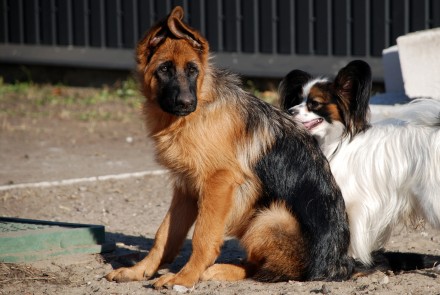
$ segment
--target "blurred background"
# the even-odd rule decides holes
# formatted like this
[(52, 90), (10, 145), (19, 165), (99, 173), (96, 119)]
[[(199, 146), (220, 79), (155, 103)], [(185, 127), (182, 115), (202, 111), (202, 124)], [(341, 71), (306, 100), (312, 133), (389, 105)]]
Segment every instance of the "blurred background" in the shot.
[(6, 82), (29, 80), (40, 83), (45, 82), (97, 86), (114, 82), (129, 77), (134, 67), (133, 50), (137, 41), (152, 24), (168, 14), (172, 7), (180, 4), (185, 10), (185, 21), (202, 33), (208, 40), (215, 57), (214, 61), (218, 66), (228, 68), (254, 81), (274, 83), (292, 69), (297, 68), (319, 75), (333, 75), (351, 59), (364, 59), (372, 66), (374, 82), (383, 82), (382, 50), (396, 44), (396, 38), (407, 33), (440, 26), (440, 0), (434, 0), (124, 0), (0, 0), (0, 74)]

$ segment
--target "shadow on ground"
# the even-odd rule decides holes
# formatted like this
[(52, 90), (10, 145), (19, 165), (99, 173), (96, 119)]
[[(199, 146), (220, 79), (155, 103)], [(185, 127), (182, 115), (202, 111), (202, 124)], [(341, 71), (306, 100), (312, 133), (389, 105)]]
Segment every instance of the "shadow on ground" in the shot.
[[(102, 254), (105, 263), (110, 263), (113, 269), (121, 267), (133, 266), (137, 262), (144, 258), (152, 247), (154, 242), (154, 239), (137, 236), (127, 235), (120, 233), (115, 233), (107, 232), (106, 237), (107, 241), (115, 242), (116, 246), (115, 250), (109, 253)], [(240, 264), (245, 258), (245, 253), (236, 239), (228, 239), (223, 244), (220, 256), (216, 260), (217, 263), (227, 263)], [(186, 239), (178, 255), (172, 264), (165, 266), (172, 272), (178, 272), (187, 262), (192, 252), (191, 239)]]

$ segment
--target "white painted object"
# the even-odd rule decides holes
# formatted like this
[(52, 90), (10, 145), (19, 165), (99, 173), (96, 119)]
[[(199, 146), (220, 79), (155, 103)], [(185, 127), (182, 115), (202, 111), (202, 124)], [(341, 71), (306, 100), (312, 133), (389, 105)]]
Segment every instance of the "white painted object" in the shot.
[(410, 98), (424, 97), (428, 97), (440, 100), (440, 60), (439, 56), (440, 50), (440, 28), (433, 29), (415, 32), (397, 38), (397, 44), (405, 91)]
[(403, 81), (402, 73), (400, 63), (399, 53), (397, 45), (384, 49), (382, 52), (382, 60), (384, 72), (384, 80), (385, 88), (386, 92), (391, 93), (396, 93), (400, 94), (405, 92)]

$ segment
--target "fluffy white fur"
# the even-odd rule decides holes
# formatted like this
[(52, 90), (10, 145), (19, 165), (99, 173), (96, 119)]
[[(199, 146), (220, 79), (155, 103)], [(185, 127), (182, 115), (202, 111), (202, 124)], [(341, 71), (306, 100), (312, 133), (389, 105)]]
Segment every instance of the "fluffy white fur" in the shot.
[[(349, 218), (351, 239), (350, 251), (352, 256), (367, 265), (372, 263), (371, 253), (384, 247), (395, 225), (402, 222), (406, 223), (422, 217), (436, 228), (440, 228), (440, 102), (426, 99), (416, 101), (407, 105), (398, 107), (388, 120), (374, 123), (369, 129), (352, 137), (342, 136), (345, 126), (337, 120), (330, 123), (325, 120), (315, 127), (309, 130), (316, 138), (329, 161), (335, 178), (343, 193)], [(319, 118), (316, 114), (307, 110), (304, 103), (292, 108), (296, 119), (304, 123)], [(307, 98), (307, 93), (302, 94)]]

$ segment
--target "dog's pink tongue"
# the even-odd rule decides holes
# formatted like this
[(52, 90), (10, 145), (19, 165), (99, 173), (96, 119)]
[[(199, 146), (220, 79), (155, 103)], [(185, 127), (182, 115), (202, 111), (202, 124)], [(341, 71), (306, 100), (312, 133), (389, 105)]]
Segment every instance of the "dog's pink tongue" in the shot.
[(310, 120), (312, 121), (303, 122), (303, 124), (305, 127), (305, 128), (309, 130), (316, 126), (318, 122), (317, 120)]

